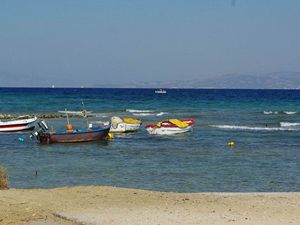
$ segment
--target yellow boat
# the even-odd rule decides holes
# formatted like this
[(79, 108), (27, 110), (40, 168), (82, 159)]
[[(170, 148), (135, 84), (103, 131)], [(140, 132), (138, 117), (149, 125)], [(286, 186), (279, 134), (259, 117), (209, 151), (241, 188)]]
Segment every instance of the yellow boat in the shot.
[(133, 132), (137, 131), (140, 127), (142, 123), (141, 121), (136, 119), (127, 117), (123, 118), (122, 118), (115, 116), (111, 118), (111, 127), (110, 132), (114, 133), (118, 133)]

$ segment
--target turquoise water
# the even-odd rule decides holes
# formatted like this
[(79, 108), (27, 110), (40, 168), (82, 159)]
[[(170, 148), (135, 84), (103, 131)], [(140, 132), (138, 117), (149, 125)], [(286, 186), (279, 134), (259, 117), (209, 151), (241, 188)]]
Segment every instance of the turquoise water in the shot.
[[(8, 89), (1, 88), (0, 93), (1, 113), (49, 113), (61, 110), (82, 110), (81, 99), (83, 99), (87, 109), (93, 111), (94, 115), (89, 121), (107, 121), (111, 115), (132, 116), (142, 119), (144, 125), (167, 118), (193, 118), (198, 122), (192, 132), (172, 137), (149, 136), (143, 127), (138, 133), (116, 135), (112, 141), (78, 144), (63, 144), (41, 145), (34, 140), (29, 140), (29, 134), (0, 134), (0, 164), (8, 168), (12, 187), (25, 188), (39, 187), (43, 188), (73, 185), (107, 185), (165, 191), (188, 192), (213, 191), (300, 191), (300, 90), (169, 90), (166, 95), (155, 94), (153, 89)], [(48, 119), (46, 123), (55, 128), (64, 128), (66, 121), (62, 119)], [(77, 127), (86, 126), (86, 120), (72, 118), (71, 122)], [(236, 142), (235, 148), (228, 148), (227, 143), (232, 140)], [(17, 137), (23, 137), (25, 141), (19, 142)]]

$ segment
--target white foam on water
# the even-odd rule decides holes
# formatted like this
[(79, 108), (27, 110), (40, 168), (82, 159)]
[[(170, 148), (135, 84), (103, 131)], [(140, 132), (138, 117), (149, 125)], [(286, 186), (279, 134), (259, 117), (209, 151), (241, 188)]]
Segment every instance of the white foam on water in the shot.
[(149, 112), (145, 112), (141, 113), (132, 113), (132, 115), (137, 116), (143, 117), (150, 116), (162, 116), (168, 114), (167, 112), (163, 112), (155, 113), (151, 112), (153, 113)]
[(102, 121), (98, 120), (100, 121), (92, 121), (89, 123), (96, 124), (109, 124), (109, 121)]
[(297, 112), (287, 111), (285, 111), (282, 113), (290, 115), (297, 114)]
[(279, 111), (281, 112), (275, 111), (263, 111), (263, 113), (267, 115), (272, 114), (280, 114), (278, 113), (283, 114), (291, 115), (296, 114), (299, 112), (289, 111)]
[(280, 122), (280, 126), (283, 127), (289, 127), (296, 126), (300, 126), (300, 123), (296, 123), (286, 122)]
[(133, 113), (134, 116), (143, 116), (141, 117), (146, 116), (154, 116), (157, 114), (149, 113)]
[(265, 111), (262, 113), (267, 114), (273, 114), (273, 112), (271, 111)]
[(272, 114), (278, 114), (278, 111), (264, 111), (263, 113), (267, 115)]
[(150, 113), (154, 111), (151, 110), (146, 110), (132, 109), (126, 109), (126, 112), (135, 113)]
[(92, 113), (88, 115), (99, 118), (105, 118), (109, 117), (109, 115), (101, 113)]
[(300, 129), (292, 128), (274, 127), (254, 127), (244, 126), (226, 125), (211, 125), (209, 126), (222, 129), (237, 130), (247, 130), (264, 131), (297, 131)]
[(168, 114), (167, 112), (159, 112), (161, 113), (157, 113), (156, 116), (162, 116)]

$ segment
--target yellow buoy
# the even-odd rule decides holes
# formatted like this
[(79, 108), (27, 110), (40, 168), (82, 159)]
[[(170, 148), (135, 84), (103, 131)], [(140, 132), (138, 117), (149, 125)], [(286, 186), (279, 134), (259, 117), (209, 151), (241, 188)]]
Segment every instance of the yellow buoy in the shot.
[(109, 139), (113, 139), (113, 134), (112, 133), (108, 133), (107, 139), (108, 138)]
[(235, 146), (235, 142), (233, 141), (231, 141), (227, 143), (227, 146), (230, 147), (234, 147)]

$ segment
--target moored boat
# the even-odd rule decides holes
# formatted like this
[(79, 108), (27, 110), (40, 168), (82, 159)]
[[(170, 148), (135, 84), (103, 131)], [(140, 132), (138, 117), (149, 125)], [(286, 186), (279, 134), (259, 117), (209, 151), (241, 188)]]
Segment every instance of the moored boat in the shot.
[(47, 124), (43, 121), (37, 124), (39, 125), (41, 129), (40, 130), (35, 132), (34, 134), (38, 140), (42, 143), (46, 144), (59, 143), (69, 143), (86, 142), (95, 141), (103, 139), (106, 139), (109, 133), (110, 128), (110, 124), (109, 126), (99, 127), (94, 127), (90, 126), (89, 128), (82, 130), (74, 130), (71, 124), (67, 124), (66, 129), (66, 131), (62, 131), (60, 132), (52, 130), (49, 130)]
[(111, 127), (110, 132), (117, 133), (133, 132), (137, 131), (140, 127), (142, 123), (141, 120), (139, 120), (132, 118), (127, 117), (123, 118), (117, 117), (115, 116), (111, 118)]
[(84, 110), (80, 111), (68, 111), (64, 110), (66, 111), (57, 111), (60, 113), (72, 115), (77, 116), (88, 117), (88, 115), (92, 113), (92, 111), (88, 111)]
[(5, 121), (0, 121), (0, 132), (17, 132), (21, 131), (32, 130), (35, 128), (34, 123), (37, 119), (37, 117), (33, 117), (35, 118), (24, 119), (20, 119)]
[(156, 123), (158, 124), (150, 124), (145, 127), (149, 134), (164, 135), (171, 135), (183, 133), (190, 131), (195, 123), (196, 122), (192, 119), (184, 120), (173, 119), (169, 119)]

